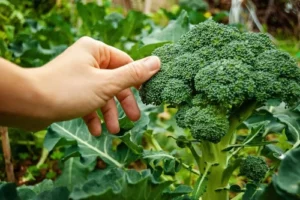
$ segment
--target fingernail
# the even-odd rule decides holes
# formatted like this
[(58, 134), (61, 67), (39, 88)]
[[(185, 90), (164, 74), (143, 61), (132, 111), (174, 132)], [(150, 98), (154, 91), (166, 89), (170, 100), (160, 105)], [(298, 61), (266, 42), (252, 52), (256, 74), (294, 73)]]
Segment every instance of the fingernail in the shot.
[(143, 60), (145, 67), (146, 67), (151, 71), (158, 71), (160, 68), (160, 59), (156, 56), (152, 56), (148, 57)]

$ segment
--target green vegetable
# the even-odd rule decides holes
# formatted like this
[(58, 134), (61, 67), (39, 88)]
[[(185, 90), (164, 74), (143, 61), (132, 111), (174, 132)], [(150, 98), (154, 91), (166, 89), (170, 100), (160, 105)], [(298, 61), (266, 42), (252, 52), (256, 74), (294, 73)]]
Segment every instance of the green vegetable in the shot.
[[(200, 139), (213, 142), (214, 143), (218, 143), (228, 130), (229, 126), (228, 121), (225, 116), (221, 113), (217, 113), (219, 112), (213, 107), (208, 107), (204, 108), (198, 107), (193, 107), (186, 111), (185, 117), (185, 121), (187, 125), (190, 129), (193, 137), (197, 139)], [(198, 125), (201, 124), (201, 126)]]
[(252, 180), (258, 182), (262, 180), (265, 176), (268, 170), (268, 167), (266, 163), (262, 158), (254, 156), (249, 156), (244, 160), (242, 162), (240, 168), (240, 175), (243, 175)]
[[(181, 37), (178, 43), (165, 45), (155, 50), (152, 54), (159, 56), (162, 62), (161, 71), (150, 80), (143, 85), (140, 94), (144, 103), (159, 105), (163, 102), (178, 107), (177, 122), (179, 126), (190, 128), (195, 139), (200, 139), (218, 143), (228, 130), (228, 127), (230, 115), (238, 110), (244, 105), (251, 101), (260, 105), (270, 98), (278, 98), (292, 105), (299, 100), (300, 92), (300, 87), (299, 83), (300, 71), (295, 60), (288, 54), (276, 49), (266, 35), (253, 33), (242, 33), (232, 27), (219, 24), (211, 20), (209, 20), (198, 25)], [(193, 108), (184, 117), (182, 109), (186, 111), (186, 107)], [(193, 115), (193, 120), (188, 120), (188, 115)], [(216, 111), (208, 111), (207, 106)], [(193, 109), (195, 113), (191, 113)]]
[[(143, 85), (140, 91), (141, 98), (144, 103), (158, 105), (165, 103), (179, 108), (175, 117), (178, 126), (189, 129), (192, 135), (197, 141), (201, 141), (200, 147), (202, 155), (195, 159), (199, 166), (202, 176), (194, 187), (193, 197), (197, 199), (201, 193), (201, 188), (207, 188), (202, 197), (203, 200), (213, 199), (224, 200), (228, 198), (228, 191), (221, 188), (228, 188), (229, 178), (238, 165), (230, 162), (236, 162), (236, 155), (241, 148), (222, 151), (230, 146), (236, 144), (235, 134), (237, 129), (255, 110), (263, 105), (268, 99), (278, 99), (285, 102), (287, 106), (293, 106), (299, 101), (300, 93), (300, 71), (295, 60), (288, 54), (277, 49), (267, 35), (259, 33), (243, 33), (234, 27), (223, 25), (209, 20), (196, 26), (184, 35), (175, 44), (168, 44), (156, 49), (152, 54), (160, 57), (162, 63), (160, 71), (151, 79)], [(248, 157), (242, 164), (240, 172), (256, 182), (261, 180), (268, 169), (260, 158)]]

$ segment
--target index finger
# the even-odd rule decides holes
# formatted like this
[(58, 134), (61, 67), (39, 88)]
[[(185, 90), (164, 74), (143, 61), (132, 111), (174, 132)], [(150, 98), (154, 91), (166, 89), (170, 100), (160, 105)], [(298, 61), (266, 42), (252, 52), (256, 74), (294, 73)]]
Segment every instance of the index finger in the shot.
[[(118, 49), (108, 45), (102, 43), (102, 48), (100, 46), (100, 50), (102, 49), (102, 52), (100, 51), (100, 59), (102, 62), (102, 64), (100, 64), (100, 68), (111, 69), (113, 69), (124, 66), (133, 61), (133, 59), (126, 53)], [(134, 121), (138, 120), (140, 116), (140, 111), (134, 96), (130, 88), (128, 88), (115, 95), (116, 96), (128, 118)]]
[(105, 69), (114, 69), (125, 65), (131, 62), (133, 62), (133, 59), (126, 53), (118, 49), (108, 45), (101, 42), (100, 43), (101, 45), (99, 49), (100, 63), (100, 68)]

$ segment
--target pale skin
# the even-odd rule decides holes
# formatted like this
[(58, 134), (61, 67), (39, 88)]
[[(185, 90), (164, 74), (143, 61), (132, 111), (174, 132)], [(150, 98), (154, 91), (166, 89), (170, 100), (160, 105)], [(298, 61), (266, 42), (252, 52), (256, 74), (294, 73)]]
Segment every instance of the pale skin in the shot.
[(101, 122), (96, 112), (99, 107), (104, 117), (108, 131), (112, 133), (118, 133), (120, 129), (118, 121), (118, 114), (115, 99), (119, 101), (128, 118), (134, 121), (138, 120), (140, 116), (140, 111), (130, 87), (138, 87), (160, 70), (160, 62), (158, 58), (153, 56), (136, 61), (133, 61), (131, 57), (125, 53), (101, 42), (88, 37), (83, 37), (76, 42), (60, 55), (40, 68), (28, 69), (22, 68), (10, 62), (0, 58), (0, 125), (4, 126), (17, 127), (32, 130), (38, 130), (46, 127), (54, 122), (62, 121), (80, 117), (82, 117), (87, 125), (91, 134), (98, 137), (101, 133)]

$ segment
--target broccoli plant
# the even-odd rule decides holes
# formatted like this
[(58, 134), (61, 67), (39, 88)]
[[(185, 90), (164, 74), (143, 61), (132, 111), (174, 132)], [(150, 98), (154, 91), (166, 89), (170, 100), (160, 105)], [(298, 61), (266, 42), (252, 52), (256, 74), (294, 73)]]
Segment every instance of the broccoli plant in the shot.
[(239, 150), (245, 146), (261, 146), (265, 140), (255, 144), (252, 142), (259, 132), (259, 127), (249, 131), (249, 135), (240, 142), (236, 134), (238, 127), (269, 99), (278, 99), (286, 103), (286, 106), (293, 106), (298, 102), (300, 95), (300, 71), (295, 60), (288, 54), (277, 49), (267, 35), (259, 33), (244, 33), (233, 27), (224, 25), (209, 20), (196, 26), (180, 38), (177, 42), (157, 48), (152, 54), (160, 58), (162, 63), (161, 70), (151, 79), (143, 85), (140, 91), (140, 95), (144, 103), (158, 105), (165, 104), (178, 108), (176, 119), (178, 126), (189, 130), (194, 139), (198, 141), (201, 151), (201, 155), (197, 156), (198, 167), (201, 175), (194, 186), (193, 198), (199, 199), (201, 195), (203, 200), (228, 200), (228, 186), (231, 175), (236, 168), (240, 167), (240, 175), (244, 175), (255, 183), (262, 181), (268, 170), (266, 162), (260, 157), (251, 156), (246, 158), (238, 157)]

